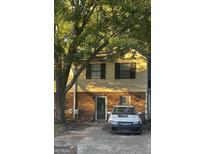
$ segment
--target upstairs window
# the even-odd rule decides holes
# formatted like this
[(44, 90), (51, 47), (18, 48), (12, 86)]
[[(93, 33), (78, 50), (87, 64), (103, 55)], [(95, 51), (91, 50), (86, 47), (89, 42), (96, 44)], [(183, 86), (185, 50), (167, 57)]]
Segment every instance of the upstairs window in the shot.
[(100, 64), (92, 64), (91, 67), (91, 78), (94, 79), (100, 79), (101, 77), (101, 69)]
[(115, 79), (135, 79), (136, 65), (136, 63), (115, 63)]
[(105, 79), (105, 68), (106, 70), (105, 65), (106, 67), (105, 63), (100, 63), (102, 64), (88, 64), (88, 65), (86, 69), (86, 79)]
[(130, 74), (131, 64), (120, 64), (120, 78), (125, 79), (130, 79), (131, 74), (130, 76)]

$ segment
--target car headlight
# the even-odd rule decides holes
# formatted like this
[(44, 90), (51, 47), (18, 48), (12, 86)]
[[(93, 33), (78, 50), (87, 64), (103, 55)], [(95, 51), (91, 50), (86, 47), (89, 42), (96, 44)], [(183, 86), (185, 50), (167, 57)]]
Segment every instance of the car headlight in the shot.
[(115, 125), (119, 124), (118, 123), (117, 121), (110, 120), (110, 122), (108, 123)]

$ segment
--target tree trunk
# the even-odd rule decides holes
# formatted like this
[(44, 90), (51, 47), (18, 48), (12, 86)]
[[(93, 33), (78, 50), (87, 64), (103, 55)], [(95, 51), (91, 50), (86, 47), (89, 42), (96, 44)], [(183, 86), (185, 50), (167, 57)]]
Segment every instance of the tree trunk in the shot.
[(65, 110), (65, 96), (64, 94), (60, 92), (56, 92), (56, 123), (63, 123), (67, 122), (65, 120), (65, 112), (64, 114)]
[(66, 95), (65, 90), (65, 86), (61, 75), (58, 75), (56, 79), (56, 95), (55, 110), (55, 123), (64, 123), (66, 122), (65, 115), (65, 97)]

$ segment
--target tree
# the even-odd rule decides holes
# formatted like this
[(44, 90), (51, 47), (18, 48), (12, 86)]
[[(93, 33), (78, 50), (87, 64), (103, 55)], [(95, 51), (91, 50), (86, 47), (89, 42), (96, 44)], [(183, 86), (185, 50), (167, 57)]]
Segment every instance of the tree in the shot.
[[(150, 22), (151, 18), (150, 13), (150, 0), (55, 0), (54, 23), (54, 59), (55, 65), (54, 72), (56, 84), (56, 102), (57, 122), (61, 123), (65, 122), (65, 98), (66, 94), (72, 87), (80, 74), (86, 67), (89, 62), (96, 57), (96, 56), (100, 51), (105, 50), (111, 55), (117, 52), (124, 52), (130, 49), (135, 49), (147, 54), (150, 53)], [(78, 64), (78, 68), (71, 81), (67, 81), (69, 76), (71, 68), (73, 64)]]

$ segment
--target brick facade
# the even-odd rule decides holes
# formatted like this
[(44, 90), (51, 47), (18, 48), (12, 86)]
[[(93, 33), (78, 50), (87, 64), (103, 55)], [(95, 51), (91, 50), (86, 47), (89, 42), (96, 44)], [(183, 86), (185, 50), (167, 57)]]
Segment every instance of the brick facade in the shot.
[[(131, 105), (135, 106), (138, 112), (145, 112), (145, 92), (94, 92), (96, 93), (90, 92), (78, 92), (77, 99), (78, 97), (78, 108), (80, 112), (79, 116), (79, 120), (84, 121), (90, 121), (95, 119), (95, 100), (96, 96), (107, 96), (107, 111), (111, 111), (112, 110), (114, 106), (119, 104), (120, 96), (131, 96)], [(68, 112), (73, 110), (73, 93), (68, 93), (66, 96), (66, 116), (68, 120), (72, 120), (72, 112)]]

